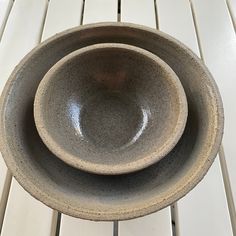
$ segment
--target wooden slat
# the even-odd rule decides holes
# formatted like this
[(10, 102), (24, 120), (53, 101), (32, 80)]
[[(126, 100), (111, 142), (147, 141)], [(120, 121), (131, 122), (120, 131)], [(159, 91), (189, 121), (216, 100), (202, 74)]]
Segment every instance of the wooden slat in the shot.
[(110, 21), (117, 21), (117, 17), (118, 12), (117, 7), (118, 9), (118, 0), (86, 0), (85, 2), (83, 20), (83, 24), (87, 24), (92, 23)]
[(218, 187), (223, 185), (223, 180), (221, 176), (214, 174), (219, 170), (220, 166), (218, 161), (215, 161), (212, 166), (207, 175), (199, 185), (193, 190), (183, 199), (178, 202), (178, 226), (179, 236), (196, 236), (203, 235), (226, 236), (233, 236), (232, 230), (230, 222), (226, 199), (224, 194), (222, 194), (222, 189)]
[(134, 0), (121, 0), (121, 21), (125, 22), (129, 22), (143, 25), (148, 26), (154, 28), (156, 28), (155, 6), (154, 0), (138, 0), (140, 1)]
[[(62, 236), (68, 236), (68, 235), (72, 236), (76, 235), (85, 236), (112, 236), (113, 228), (113, 222), (95, 222), (78, 219), (62, 214), (60, 227), (60, 231), (59, 235)], [(86, 0), (84, 8), (83, 22), (84, 24), (89, 23), (95, 23), (101, 21), (117, 21), (117, 1), (110, 0), (106, 1), (96, 0), (97, 1)], [(71, 13), (67, 12), (67, 17), (73, 14)]]
[(108, 222), (93, 222), (74, 218), (64, 215), (62, 215), (61, 224), (60, 236), (87, 236), (112, 236), (113, 228), (113, 224)]
[(154, 236), (159, 235), (164, 236), (168, 236), (172, 235), (170, 211), (170, 210), (169, 206), (168, 208), (162, 210), (156, 213), (143, 217), (132, 220), (119, 222), (119, 235), (122, 236), (144, 236), (142, 235)]
[(0, 192), (0, 233), (1, 231), (2, 225), (4, 217), (6, 205), (7, 203), (8, 197), (11, 181), (11, 175), (9, 171), (8, 171), (3, 159), (1, 155), (0, 156)]
[[(222, 175), (220, 165), (219, 158), (217, 157), (214, 164), (202, 182), (189, 194), (184, 198), (178, 202), (178, 223), (177, 227), (179, 231), (179, 236), (192, 235), (232, 235), (230, 224), (229, 212), (228, 211)], [(197, 55), (201, 55), (198, 48), (196, 33), (195, 32), (194, 23), (191, 12), (191, 8), (188, 0), (158, 0), (158, 7), (159, 23), (160, 29), (170, 34), (183, 42), (193, 50)], [(208, 19), (207, 15), (204, 19), (204, 24), (206, 24)], [(222, 229), (227, 233), (222, 234)], [(209, 9), (208, 15), (212, 12)]]
[(159, 25), (159, 29), (172, 36), (176, 38), (182, 42), (190, 48), (200, 57), (200, 53), (199, 51), (196, 33), (190, 7), (189, 0), (157, 0), (157, 8)]
[[(0, 88), (2, 89), (12, 70), (23, 56), (38, 43), (40, 39), (42, 26), (47, 5), (47, 0), (16, 0), (12, 9), (4, 31), (0, 46), (0, 63), (1, 73)], [(17, 235), (32, 236), (30, 235), (39, 236), (45, 236), (50, 235), (52, 215), (52, 210), (42, 204), (33, 198), (26, 192), (25, 192), (15, 180), (13, 180), (10, 191), (1, 234), (3, 236), (13, 236)]]
[(47, 13), (45, 24), (42, 37), (42, 41), (53, 35), (69, 28), (71, 28), (79, 25), (80, 24), (83, 1), (84, 0), (66, 0), (68, 1), (60, 0), (50, 0)]
[[(132, 220), (119, 222), (119, 236), (129, 236), (133, 235), (137, 236), (146, 234), (150, 236), (159, 235), (159, 234), (163, 236), (168, 236), (172, 235), (171, 216), (169, 207), (159, 212), (147, 216)], [(156, 23), (155, 8), (154, 1), (147, 1), (121, 0), (121, 21), (131, 22), (148, 26), (156, 28)]]
[(0, 0), (0, 40), (5, 26), (5, 24), (6, 22), (11, 8), (13, 3), (13, 0)]
[(51, 231), (52, 211), (51, 209), (35, 200), (13, 179), (11, 188), (10, 193), (10, 198), (8, 202), (6, 213), (4, 220), (1, 236), (14, 236), (19, 235), (30, 236), (34, 235), (35, 236), (49, 236)]

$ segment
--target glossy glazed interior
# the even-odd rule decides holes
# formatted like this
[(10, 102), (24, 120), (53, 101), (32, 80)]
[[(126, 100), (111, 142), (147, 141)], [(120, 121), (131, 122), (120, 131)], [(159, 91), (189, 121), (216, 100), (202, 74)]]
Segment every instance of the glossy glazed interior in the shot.
[[(69, 30), (50, 39), (40, 45), (24, 58), (11, 76), (4, 90), (1, 100), (1, 151), (10, 170), (23, 187), (35, 197), (54, 209), (73, 216), (93, 220), (122, 220), (142, 216), (161, 209), (176, 201), (192, 189), (203, 177), (212, 163), (217, 153), (221, 141), (223, 130), (223, 113), (221, 99), (215, 83), (205, 66), (190, 50), (174, 39), (158, 31), (149, 29), (145, 27), (119, 23), (105, 23), (94, 25), (89, 25)], [(185, 90), (188, 102), (188, 119), (183, 136), (172, 152), (156, 164), (144, 170), (129, 175), (115, 176), (103, 176), (87, 173), (71, 167), (53, 155), (46, 147), (41, 140), (35, 126), (33, 114), (33, 105), (35, 93), (41, 80), (50, 67), (67, 54), (84, 46), (105, 42), (114, 42), (130, 44), (146, 49), (157, 55), (167, 63), (177, 74)]]
[(111, 174), (129, 173), (146, 167), (159, 160), (172, 150), (183, 133), (187, 118), (187, 104), (184, 91), (178, 78), (168, 65), (155, 55), (139, 48), (121, 44), (98, 44), (75, 51), (65, 57), (53, 66), (44, 77), (38, 88), (35, 99), (34, 111), (36, 126), (43, 141), (55, 155), (74, 167), (94, 173)]

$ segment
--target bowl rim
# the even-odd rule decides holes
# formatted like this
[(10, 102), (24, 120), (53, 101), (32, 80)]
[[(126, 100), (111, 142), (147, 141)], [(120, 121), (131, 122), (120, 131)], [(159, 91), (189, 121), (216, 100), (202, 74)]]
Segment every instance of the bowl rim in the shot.
[[(160, 57), (144, 49), (121, 43), (100, 43), (87, 46), (74, 51), (68, 54), (52, 66), (40, 82), (35, 95), (34, 104), (34, 117), (37, 130), (44, 144), (60, 159), (73, 167), (92, 173), (109, 175), (124, 174), (129, 173), (143, 169), (155, 163), (165, 157), (175, 146), (177, 144), (183, 133), (186, 125), (188, 111), (187, 100), (183, 87), (178, 77), (168, 64), (163, 61)], [(52, 136), (50, 130), (48, 130), (44, 114), (45, 114), (44, 99), (48, 93), (46, 92), (52, 81), (56, 80), (55, 74), (56, 74), (66, 66), (73, 60), (73, 61), (87, 53), (90, 53), (98, 50), (102, 50), (104, 49), (115, 49), (128, 51), (145, 57), (157, 64), (158, 68), (164, 72), (166, 76), (164, 79), (169, 81), (168, 86), (172, 87), (174, 94), (176, 103), (179, 109), (172, 124), (174, 126), (172, 134), (164, 139), (163, 145), (158, 146), (146, 155), (142, 155), (140, 158), (130, 162), (115, 164), (97, 163), (81, 159), (78, 155), (75, 155), (66, 150), (65, 147), (60, 145)], [(173, 114), (174, 110), (171, 110), (171, 114)], [(49, 108), (46, 112), (50, 112)], [(49, 95), (53, 97), (53, 94)]]
[[(218, 152), (221, 142), (223, 134), (224, 118), (222, 100), (217, 86), (209, 71), (206, 66), (204, 66), (200, 58), (196, 55), (186, 46), (178, 40), (161, 31), (144, 26), (131, 23), (111, 22), (88, 24), (87, 25), (79, 26), (64, 31), (51, 37), (44, 41), (27, 54), (15, 68), (8, 80), (4, 88), (1, 96), (0, 105), (1, 116), (0, 129), (2, 135), (0, 135), (0, 143), (1, 151), (7, 166), (21, 186), (28, 192), (37, 199), (41, 201), (48, 206), (61, 212), (68, 215), (84, 219), (98, 221), (102, 221), (125, 220), (143, 216), (160, 210), (183, 197), (201, 181), (212, 164)], [(134, 29), (151, 33), (159, 36), (173, 43), (181, 50), (192, 57), (195, 62), (205, 73), (212, 88), (211, 92), (213, 93), (216, 105), (214, 110), (216, 117), (214, 124), (216, 131), (212, 140), (212, 145), (207, 154), (207, 160), (195, 169), (194, 174), (182, 180), (168, 196), (164, 198), (160, 196), (161, 200), (154, 199), (154, 200), (146, 205), (133, 209), (133, 211), (127, 211), (99, 212), (99, 213), (94, 210), (84, 210), (71, 207), (64, 203), (54, 196), (51, 196), (31, 179), (27, 178), (27, 173), (26, 173), (18, 168), (15, 162), (12, 151), (5, 143), (8, 143), (6, 130), (4, 124), (4, 112), (2, 112), (8, 100), (8, 95), (19, 69), (27, 62), (29, 58), (41, 48), (45, 48), (47, 44), (66, 35), (80, 31), (93, 28), (99, 28), (102, 27), (125, 27), (128, 29)]]

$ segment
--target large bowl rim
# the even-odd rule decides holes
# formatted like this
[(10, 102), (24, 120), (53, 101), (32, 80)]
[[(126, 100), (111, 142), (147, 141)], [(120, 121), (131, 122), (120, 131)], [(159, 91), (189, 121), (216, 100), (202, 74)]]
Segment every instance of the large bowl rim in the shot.
[[(0, 125), (0, 133), (1, 131), (0, 142), (1, 152), (7, 166), (13, 175), (23, 188), (33, 196), (48, 206), (61, 212), (79, 218), (97, 221), (102, 221), (125, 220), (147, 215), (168, 206), (184, 196), (201, 181), (212, 164), (218, 152), (221, 142), (223, 134), (224, 119), (222, 102), (218, 88), (208, 69), (203, 64), (200, 58), (199, 58), (186, 46), (184, 44), (163, 32), (140, 25), (130, 23), (112, 22), (102, 22), (104, 23), (89, 24), (72, 28), (55, 35), (41, 43), (26, 55), (14, 69), (5, 86), (2, 93), (0, 103), (1, 118)], [(112, 212), (98, 212), (90, 210), (88, 211), (70, 207), (58, 199), (50, 196), (47, 192), (42, 189), (34, 187), (34, 182), (27, 177), (27, 174), (22, 171), (17, 167), (13, 156), (11, 155), (12, 151), (6, 143), (8, 143), (6, 130), (4, 126), (4, 112), (2, 112), (8, 100), (8, 95), (19, 69), (24, 65), (33, 54), (51, 42), (59, 38), (75, 32), (93, 28), (99, 28), (102, 27), (124, 27), (148, 32), (159, 36), (175, 44), (179, 49), (183, 50), (191, 56), (196, 63), (200, 66), (207, 76), (209, 82), (212, 86), (216, 106), (214, 110), (217, 118), (213, 125), (216, 130), (214, 137), (211, 141), (212, 143), (211, 149), (208, 150), (207, 159), (204, 163), (195, 170), (194, 174), (183, 180), (168, 197), (164, 197), (160, 200), (155, 199), (147, 205), (143, 205), (142, 207), (133, 209), (133, 211), (123, 211), (119, 210)]]

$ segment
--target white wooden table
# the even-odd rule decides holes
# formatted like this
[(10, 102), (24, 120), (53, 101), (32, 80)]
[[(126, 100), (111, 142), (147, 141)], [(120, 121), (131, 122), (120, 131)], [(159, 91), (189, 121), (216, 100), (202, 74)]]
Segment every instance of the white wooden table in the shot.
[(236, 82), (236, 38), (235, 34), (236, 18), (236, 0), (115, 0), (14, 0), (0, 0), (0, 89), (2, 89), (8, 77), (15, 66), (24, 55), (41, 41), (65, 29), (83, 24), (105, 21), (120, 21), (137, 23), (162, 30), (180, 40), (193, 50), (198, 56), (202, 58), (212, 73), (219, 86), (223, 99), (225, 110), (225, 132), (223, 140), (223, 147), (213, 165), (204, 179), (198, 186), (185, 197), (172, 206), (145, 217), (133, 220), (118, 222), (92, 222), (73, 218), (59, 213), (47, 207), (30, 196), (11, 176), (0, 156), (0, 231), (2, 236), (110, 236), (114, 235), (125, 236), (141, 236), (145, 235), (152, 236), (231, 236), (236, 235), (236, 216), (235, 212), (236, 194)]

